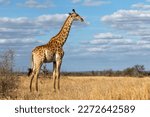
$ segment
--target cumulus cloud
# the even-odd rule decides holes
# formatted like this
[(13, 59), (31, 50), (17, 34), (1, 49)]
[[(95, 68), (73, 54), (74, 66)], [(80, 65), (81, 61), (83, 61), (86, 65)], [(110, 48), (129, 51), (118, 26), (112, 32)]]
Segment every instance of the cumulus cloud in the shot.
[[(11, 18), (5, 17), (0, 17), (0, 45), (1, 45), (5, 46), (10, 45), (15, 47), (15, 45), (19, 45), (21, 46), (27, 44), (33, 44), (35, 41), (35, 45), (37, 43), (41, 43), (40, 41), (36, 41), (35, 38), (37, 36), (45, 34), (45, 32), (43, 30), (45, 27), (47, 20), (46, 20), (42, 22), (40, 20), (40, 16), (34, 19), (32, 19), (25, 17)], [(51, 16), (46, 16), (49, 17)], [(53, 17), (52, 15), (51, 17)]]
[[(137, 44), (132, 41), (134, 40), (128, 39), (123, 38), (123, 36), (110, 33), (111, 32), (106, 32), (108, 33), (100, 33), (93, 36), (95, 37), (91, 40), (85, 43), (85, 49), (90, 52), (107, 52), (105, 53), (110, 52), (119, 52), (119, 53), (126, 50), (125, 49), (125, 47), (127, 51), (130, 48), (132, 48), (130, 47)], [(88, 46), (86, 46), (87, 44), (88, 42)]]
[(57, 14), (55, 15), (43, 15), (32, 19), (30, 18), (24, 17), (12, 18), (4, 17), (0, 17), (0, 36), (1, 44), (7, 44), (7, 42), (9, 42), (15, 45), (17, 41), (17, 38), (19, 43), (29, 43), (29, 39), (30, 39), (32, 44), (34, 41), (30, 38), (35, 38), (37, 36), (46, 34), (45, 30), (49, 31), (53, 28), (49, 28), (51, 27), (55, 28), (60, 26), (63, 22), (67, 16), (66, 14)]
[(40, 2), (37, 0), (26, 0), (25, 3), (19, 3), (16, 5), (21, 6), (22, 6), (30, 8), (50, 8), (54, 6), (54, 5), (51, 0), (44, 0), (44, 2)]
[(149, 21), (150, 17), (150, 11), (136, 10), (120, 10), (110, 15), (103, 16), (101, 19), (101, 21), (109, 25), (113, 28), (117, 29), (117, 30), (119, 29), (127, 31), (128, 34), (142, 36), (150, 36), (150, 19)]
[[(149, 23), (150, 13), (150, 11), (146, 11), (134, 10), (119, 10), (119, 11), (112, 13), (114, 14), (103, 16), (101, 19), (101, 21), (107, 23), (107, 24), (111, 24), (112, 27), (117, 27), (119, 26), (120, 29), (122, 27), (124, 29), (130, 29), (129, 27), (134, 25), (136, 26), (140, 24), (143, 24), (141, 25), (148, 23)], [(118, 25), (122, 24), (121, 26)]]
[(149, 52), (150, 50), (150, 39), (146, 38), (137, 40), (125, 38), (122, 36), (110, 33), (110, 32), (106, 33), (101, 33), (94, 35), (92, 40), (82, 43), (83, 47), (83, 51), (91, 54), (98, 54), (111, 55), (115, 54), (124, 55), (142, 55), (150, 54)]
[[(144, 4), (135, 4), (131, 6), (133, 7), (131, 8), (142, 8), (139, 10), (135, 9), (125, 10), (119, 10), (109, 15), (106, 15), (101, 18), (101, 21), (107, 25), (109, 25), (114, 30), (121, 31), (124, 35), (127, 38), (122, 38), (122, 35), (118, 40), (116, 39), (111, 39), (111, 41), (107, 42), (107, 44), (109, 43), (111, 47), (111, 50), (118, 52), (123, 50), (127, 53), (137, 54), (149, 54), (149, 51), (146, 50), (150, 50), (150, 19), (150, 11), (145, 9), (148, 9), (149, 5), (145, 6)], [(110, 37), (113, 35), (109, 34)], [(115, 42), (115, 46), (113, 46), (114, 44)], [(114, 35), (116, 35), (115, 33)], [(94, 41), (93, 39), (92, 41)]]

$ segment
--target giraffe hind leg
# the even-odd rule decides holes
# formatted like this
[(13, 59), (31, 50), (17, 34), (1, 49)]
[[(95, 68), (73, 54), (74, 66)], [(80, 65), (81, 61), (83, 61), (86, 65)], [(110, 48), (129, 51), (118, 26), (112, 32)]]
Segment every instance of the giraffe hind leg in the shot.
[(35, 73), (34, 71), (33, 71), (30, 77), (31, 78), (30, 85), (30, 92), (32, 92), (32, 83)]
[(32, 84), (34, 77), (36, 80), (36, 91), (38, 91), (38, 75), (41, 67), (41, 63), (40, 63), (37, 65), (38, 64), (34, 65), (32, 73), (30, 77), (31, 78), (30, 85), (30, 92), (32, 92)]
[(40, 70), (42, 64), (40, 63), (41, 64), (37, 65), (35, 76), (34, 76), (36, 80), (36, 91), (38, 91), (38, 78)]

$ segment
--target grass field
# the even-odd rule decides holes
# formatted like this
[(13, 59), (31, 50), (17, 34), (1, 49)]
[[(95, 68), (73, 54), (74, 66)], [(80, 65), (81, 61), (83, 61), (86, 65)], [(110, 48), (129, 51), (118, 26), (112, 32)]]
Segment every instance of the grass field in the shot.
[(65, 76), (61, 77), (61, 88), (60, 92), (53, 92), (53, 90), (52, 79), (39, 77), (39, 91), (37, 92), (36, 93), (35, 88), (34, 84), (33, 87), (34, 91), (32, 92), (29, 91), (29, 86), (30, 80), (28, 77), (24, 76), (20, 76), (20, 84), (17, 93), (16, 99), (27, 100), (35, 100), (33, 99), (42, 100), (146, 100), (150, 99), (150, 78), (146, 78), (122, 77), (101, 77), (95, 76), (85, 77), (81, 77)]

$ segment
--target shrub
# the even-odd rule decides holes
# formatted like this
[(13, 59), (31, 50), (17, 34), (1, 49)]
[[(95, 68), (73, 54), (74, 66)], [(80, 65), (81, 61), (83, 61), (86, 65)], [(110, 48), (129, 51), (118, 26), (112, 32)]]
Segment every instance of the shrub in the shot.
[(14, 63), (14, 51), (12, 50), (8, 50), (4, 52), (0, 55), (0, 98), (3, 99), (13, 99), (17, 96), (16, 91), (18, 87), (19, 82), (18, 77), (18, 76), (13, 73)]
[(18, 84), (19, 80), (17, 76), (13, 74), (6, 74), (2, 76), (0, 76), (0, 98), (3, 99), (15, 99), (17, 95), (16, 90), (17, 92)]

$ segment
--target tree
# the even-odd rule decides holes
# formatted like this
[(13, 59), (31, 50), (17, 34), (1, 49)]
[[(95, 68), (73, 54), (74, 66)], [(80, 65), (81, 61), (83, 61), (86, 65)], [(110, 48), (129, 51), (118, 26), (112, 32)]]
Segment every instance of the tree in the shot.
[(2, 73), (6, 73), (11, 72), (12, 74), (14, 66), (14, 62), (15, 52), (14, 51), (9, 49), (9, 50), (6, 51), (2, 53), (2, 55), (0, 57), (0, 69)]
[(131, 76), (140, 77), (144, 75), (145, 71), (144, 65), (136, 65), (130, 68), (126, 68), (125, 70), (123, 70), (124, 75)]
[(144, 65), (135, 65), (134, 68), (139, 72), (144, 72), (145, 68), (144, 69)]

